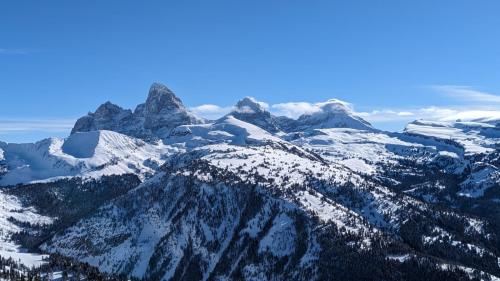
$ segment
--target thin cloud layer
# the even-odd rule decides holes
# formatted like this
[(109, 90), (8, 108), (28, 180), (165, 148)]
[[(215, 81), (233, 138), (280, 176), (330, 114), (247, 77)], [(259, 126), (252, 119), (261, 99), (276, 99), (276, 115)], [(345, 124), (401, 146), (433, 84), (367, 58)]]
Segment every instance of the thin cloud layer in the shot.
[(474, 102), (481, 103), (500, 103), (500, 95), (497, 95), (489, 93), (476, 90), (469, 86), (444, 85), (433, 85), (429, 87), (435, 91), (441, 94), (458, 100)]
[[(450, 103), (457, 101), (463, 101), (474, 102), (474, 105), (464, 106), (451, 106), (447, 107), (429, 106), (418, 108), (391, 108), (379, 109), (366, 112), (357, 112), (351, 104), (346, 102), (335, 100), (343, 105), (355, 114), (360, 116), (372, 123), (386, 123), (409, 122), (420, 119), (439, 121), (490, 121), (500, 120), (500, 111), (497, 104), (500, 103), (500, 96), (475, 90), (470, 87), (461, 86), (436, 85), (431, 87), (432, 90), (450, 99)], [(289, 102), (270, 105), (260, 102), (275, 115), (280, 116), (286, 116), (295, 119), (305, 114), (311, 114), (320, 111), (325, 102), (314, 103), (304, 102)], [(193, 112), (208, 119), (215, 119), (219, 118), (233, 110), (233, 107), (223, 107), (211, 104), (207, 104), (191, 108)]]
[(420, 119), (451, 122), (452, 121), (479, 121), (488, 122), (500, 120), (500, 111), (496, 110), (471, 110), (463, 108), (454, 108), (438, 107), (432, 106), (405, 111), (385, 110), (377, 110), (369, 112), (358, 112), (359, 115), (368, 121), (373, 123), (396, 122), (406, 121), (407, 122)]
[(445, 85), (434, 85), (427, 87), (431, 90), (449, 100), (451, 104), (457, 103), (463, 105), (458, 105), (445, 107), (431, 106), (419, 108), (407, 109), (390, 109), (376, 110), (369, 112), (361, 112), (358, 114), (373, 123), (412, 121), (417, 119), (421, 119), (441, 121), (481, 121), (488, 122), (500, 120), (500, 96), (498, 95), (477, 90), (469, 86)]
[(211, 120), (217, 119), (221, 117), (230, 112), (233, 108), (232, 106), (230, 107), (222, 107), (217, 105), (211, 104), (205, 104), (200, 106), (192, 107), (191, 106), (190, 111), (201, 117)]
[(72, 119), (13, 119), (0, 119), (0, 133), (15, 133), (35, 131), (42, 132), (58, 132), (69, 131), (73, 126), (76, 120)]
[(320, 110), (320, 109), (316, 104), (312, 104), (307, 102), (289, 102), (287, 103), (283, 103), (275, 104), (271, 106), (273, 113), (280, 116), (286, 116), (295, 119), (304, 114), (311, 114)]

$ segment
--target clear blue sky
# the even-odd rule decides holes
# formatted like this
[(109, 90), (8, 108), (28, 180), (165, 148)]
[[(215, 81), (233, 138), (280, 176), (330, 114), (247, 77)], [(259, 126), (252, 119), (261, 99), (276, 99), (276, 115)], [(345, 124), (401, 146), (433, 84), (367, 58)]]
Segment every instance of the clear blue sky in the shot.
[(389, 112), (389, 117), (371, 118), (375, 125), (384, 129), (401, 130), (406, 120), (388, 120), (392, 111), (412, 119), (431, 107), (456, 111), (481, 109), (499, 110), (500, 73), (500, 1), (494, 1), (269, 1), (21, 1), (0, 1), (0, 141), (30, 141), (51, 135), (64, 136), (69, 132), (61, 126), (84, 114), (108, 99), (128, 109), (145, 100), (149, 86), (154, 81), (164, 82), (190, 107), (208, 104), (228, 107), (244, 96), (252, 96), (271, 105), (289, 102), (318, 102), (331, 98), (338, 98), (352, 103), (356, 111), (375, 115), (379, 112)]

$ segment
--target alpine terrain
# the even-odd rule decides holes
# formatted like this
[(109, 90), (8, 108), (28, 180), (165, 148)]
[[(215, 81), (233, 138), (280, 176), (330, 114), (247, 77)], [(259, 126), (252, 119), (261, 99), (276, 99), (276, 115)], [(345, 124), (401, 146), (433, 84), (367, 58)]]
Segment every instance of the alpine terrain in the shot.
[(173, 92), (162, 84), (153, 83), (145, 102), (132, 110), (107, 102), (77, 120), (68, 138), (52, 138), (33, 143), (0, 143), (0, 280), (44, 280), (69, 278), (91, 280), (467, 280), (500, 280), (500, 120), (488, 119), (448, 122), (417, 120), (410, 123), (401, 134), (379, 130), (356, 114), (347, 103), (334, 99), (319, 104), (319, 110), (293, 119), (271, 114), (262, 103), (249, 96), (240, 100), (227, 115), (215, 120), (206, 120), (190, 112)]

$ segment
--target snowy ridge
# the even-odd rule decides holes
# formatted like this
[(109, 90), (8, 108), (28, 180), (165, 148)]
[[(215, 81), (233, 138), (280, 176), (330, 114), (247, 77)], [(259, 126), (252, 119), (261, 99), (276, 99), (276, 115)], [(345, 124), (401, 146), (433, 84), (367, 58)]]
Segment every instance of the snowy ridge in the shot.
[(233, 117), (232, 115), (228, 115), (210, 124), (196, 125), (188, 125), (180, 126), (173, 130), (170, 137), (166, 142), (170, 144), (178, 144), (188, 148), (196, 148), (205, 145), (217, 143), (230, 143), (236, 145), (244, 145), (264, 143), (268, 141), (283, 142), (279, 138), (256, 126), (242, 121)]
[(82, 133), (76, 133), (65, 139), (51, 138), (32, 144), (8, 144), (3, 147), (7, 172), (0, 179), (0, 185), (9, 185), (44, 180), (48, 180), (71, 176), (88, 177), (97, 178), (104, 175), (135, 173), (144, 178), (147, 174), (151, 174), (162, 162), (164, 157), (175, 150), (161, 143), (151, 144), (111, 131), (93, 131)]
[(437, 138), (437, 139), (455, 141), (464, 147), (466, 153), (470, 154), (481, 153), (487, 153), (495, 151), (497, 148), (497, 144), (500, 143), (500, 129), (487, 123), (469, 122), (455, 122), (451, 123), (443, 122), (435, 122), (419, 120), (406, 125), (405, 132), (409, 134), (419, 135)]

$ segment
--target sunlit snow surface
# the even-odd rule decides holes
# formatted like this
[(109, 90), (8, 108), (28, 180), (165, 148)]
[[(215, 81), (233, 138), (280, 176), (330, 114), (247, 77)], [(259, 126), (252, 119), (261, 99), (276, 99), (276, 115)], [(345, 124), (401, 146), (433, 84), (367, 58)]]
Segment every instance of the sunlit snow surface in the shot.
[(438, 139), (456, 141), (465, 148), (465, 154), (486, 153), (495, 151), (495, 147), (500, 143), (500, 128), (490, 124), (485, 123), (465, 122), (457, 122), (453, 123), (445, 122), (440, 122), (422, 121), (418, 120), (406, 125), (405, 132), (412, 134), (433, 137)]
[(92, 132), (76, 133), (65, 139), (54, 138), (46, 139), (36, 143), (20, 144), (0, 144), (0, 148), (3, 152), (8, 171), (0, 180), (0, 185), (11, 185), (19, 183), (26, 183), (35, 181), (57, 179), (63, 177), (79, 176), (97, 178), (104, 175), (116, 175), (128, 173), (133, 173), (143, 177), (148, 173), (153, 173), (156, 168), (161, 165), (165, 156), (175, 151), (162, 143), (152, 144), (111, 131), (94, 131)]
[(15, 261), (19, 261), (28, 266), (37, 266), (43, 263), (42, 258), (47, 255), (36, 254), (27, 252), (18, 245), (17, 245), (10, 239), (10, 235), (21, 230), (21, 228), (8, 220), (9, 216), (15, 218), (17, 221), (43, 224), (48, 224), (52, 222), (51, 218), (39, 215), (31, 208), (26, 208), (21, 205), (17, 198), (13, 196), (7, 195), (0, 191), (0, 256), (7, 258), (12, 257)]
[(377, 169), (377, 164), (384, 161), (390, 162), (394, 163), (396, 159), (400, 159), (410, 153), (412, 148), (423, 148), (424, 145), (414, 142), (410, 142), (383, 132), (359, 130), (346, 128), (334, 128), (332, 129), (318, 129), (294, 136), (293, 133), (286, 137), (291, 138), (291, 142), (301, 147), (312, 149), (317, 152), (323, 157), (334, 163), (338, 163), (344, 165), (354, 171), (366, 174), (373, 174)]

